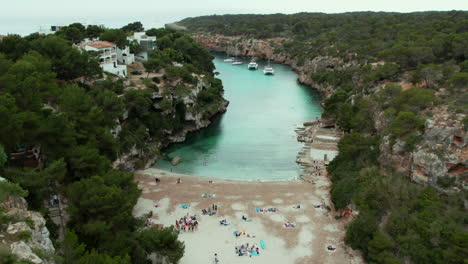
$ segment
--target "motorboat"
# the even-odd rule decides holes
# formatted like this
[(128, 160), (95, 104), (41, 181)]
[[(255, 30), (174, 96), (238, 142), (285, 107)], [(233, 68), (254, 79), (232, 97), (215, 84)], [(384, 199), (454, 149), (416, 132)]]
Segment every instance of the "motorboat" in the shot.
[(264, 67), (263, 71), (265, 75), (274, 75), (274, 70), (272, 66), (271, 68), (270, 61), (269, 59), (268, 61), (268, 65)]
[(235, 61), (235, 58), (233, 57), (229, 57), (229, 53), (227, 49), (226, 54), (226, 59), (225, 57), (224, 62), (231, 62)]
[(249, 66), (247, 66), (249, 70), (257, 70), (258, 68), (258, 63), (256, 63), (256, 62), (252, 60), (248, 65)]
[(236, 60), (232, 62), (232, 65), (239, 65), (243, 64), (243, 62), (239, 60), (236, 59)]

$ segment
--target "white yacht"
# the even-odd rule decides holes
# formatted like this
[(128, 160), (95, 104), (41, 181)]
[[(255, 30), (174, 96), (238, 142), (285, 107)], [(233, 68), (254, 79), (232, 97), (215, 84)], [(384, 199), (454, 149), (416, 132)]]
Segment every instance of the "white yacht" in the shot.
[(233, 57), (229, 57), (229, 53), (227, 48), (226, 53), (226, 59), (225, 57), (224, 62), (232, 62), (236, 59)]
[(274, 71), (273, 67), (270, 66), (270, 60), (268, 60), (268, 65), (264, 67), (263, 71), (265, 75), (274, 75)]
[(247, 66), (249, 70), (257, 70), (258, 68), (258, 64), (253, 60), (247, 65), (249, 66)]
[(233, 65), (239, 65), (243, 64), (243, 62), (237, 59), (233, 61), (232, 64)]

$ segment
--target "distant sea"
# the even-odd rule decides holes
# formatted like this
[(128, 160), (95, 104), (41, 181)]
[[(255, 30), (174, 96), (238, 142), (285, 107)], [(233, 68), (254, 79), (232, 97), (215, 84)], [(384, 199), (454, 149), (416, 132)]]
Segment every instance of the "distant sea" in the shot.
[(110, 15), (112, 16), (85, 15), (81, 14), (73, 16), (62, 16), (59, 14), (53, 14), (53, 16), (44, 16), (40, 15), (34, 16), (20, 16), (10, 17), (0, 16), (0, 35), (17, 34), (24, 36), (37, 32), (49, 30), (52, 25), (62, 26), (77, 22), (88, 25), (89, 24), (103, 25), (108, 28), (119, 28), (135, 21), (139, 21), (144, 24), (145, 29), (164, 27), (165, 24), (178, 21), (188, 17), (193, 17), (205, 15), (221, 14), (258, 13), (253, 10), (230, 9), (228, 10), (224, 9), (200, 10), (201, 9), (153, 13), (145, 12), (143, 7), (141, 14), (134, 14), (130, 11), (128, 15)]
[(92, 24), (103, 25), (108, 28), (119, 28), (133, 22), (138, 21), (142, 22), (146, 30), (147, 29), (164, 27), (164, 24), (178, 21), (187, 17), (187, 15), (182, 14), (176, 15), (163, 14), (159, 15), (140, 17), (124, 17), (120, 16), (112, 17), (66, 17), (44, 18), (29, 18), (18, 20), (6, 19), (0, 17), (0, 35), (16, 34), (24, 36), (43, 30), (44, 31), (50, 30), (50, 26), (55, 25), (62, 26), (77, 22), (84, 24)]

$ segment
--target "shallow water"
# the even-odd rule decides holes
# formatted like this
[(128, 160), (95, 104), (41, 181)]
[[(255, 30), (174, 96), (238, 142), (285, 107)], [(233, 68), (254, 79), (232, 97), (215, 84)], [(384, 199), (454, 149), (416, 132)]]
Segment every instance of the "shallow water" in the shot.
[(295, 178), (299, 176), (299, 166), (294, 162), (302, 143), (297, 142), (294, 128), (306, 121), (314, 120), (321, 115), (318, 92), (311, 88), (297, 83), (297, 74), (287, 66), (276, 64), (272, 64), (275, 70), (275, 76), (265, 76), (261, 70), (267, 62), (259, 60), (259, 69), (255, 71), (247, 69), (248, 60), (242, 65), (235, 66), (223, 61), (224, 56), (216, 56), (214, 62), (225, 89), (225, 98), (230, 101), (227, 112), (219, 117), (207, 128), (190, 135), (186, 142), (174, 145), (163, 151), (171, 157), (180, 155), (184, 161), (175, 167), (166, 161), (158, 161), (155, 167), (160, 169), (199, 176), (206, 176), (227, 179), (258, 180), (282, 180)]

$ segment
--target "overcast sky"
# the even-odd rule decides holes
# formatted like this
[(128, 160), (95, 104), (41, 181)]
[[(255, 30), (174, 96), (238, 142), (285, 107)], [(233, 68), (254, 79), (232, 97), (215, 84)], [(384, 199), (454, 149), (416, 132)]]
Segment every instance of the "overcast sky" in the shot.
[(0, 22), (0, 34), (17, 30), (23, 30), (34, 25), (46, 25), (75, 22), (90, 23), (102, 23), (108, 26), (118, 26), (129, 22), (141, 20), (146, 27), (161, 26), (165, 23), (172, 22), (186, 17), (203, 15), (235, 13), (282, 13), (315, 12), (337, 13), (355, 11), (386, 11), (407, 12), (437, 10), (468, 10), (468, 0), (331, 0), (196, 0), (136, 0), (132, 1), (122, 0), (0, 0), (1, 11)]

